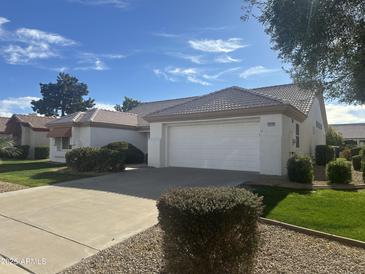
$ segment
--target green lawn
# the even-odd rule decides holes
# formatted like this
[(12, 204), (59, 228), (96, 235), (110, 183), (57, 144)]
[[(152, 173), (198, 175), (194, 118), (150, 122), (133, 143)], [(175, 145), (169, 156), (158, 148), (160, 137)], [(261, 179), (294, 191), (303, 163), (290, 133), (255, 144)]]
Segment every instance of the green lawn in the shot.
[(52, 163), (47, 160), (4, 160), (0, 162), (0, 181), (14, 183), (31, 187), (54, 184), (55, 183), (77, 179), (88, 177), (95, 175), (96, 174), (82, 174), (70, 171), (65, 167), (65, 164), (56, 163)]
[(365, 191), (341, 191), (333, 190), (301, 191), (289, 189), (273, 187), (255, 187), (254, 191), (264, 198), (265, 209), (264, 210), (264, 217), (277, 220), (296, 225), (346, 237), (365, 241)]

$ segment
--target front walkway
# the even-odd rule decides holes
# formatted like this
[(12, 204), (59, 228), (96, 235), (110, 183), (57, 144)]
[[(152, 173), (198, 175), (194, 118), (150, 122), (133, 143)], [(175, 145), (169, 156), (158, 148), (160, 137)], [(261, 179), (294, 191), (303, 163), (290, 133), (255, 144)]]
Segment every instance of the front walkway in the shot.
[(36, 273), (55, 273), (101, 250), (125, 239), (157, 223), (157, 211), (155, 201), (163, 191), (175, 186), (216, 186), (229, 185), (234, 186), (256, 177), (257, 173), (180, 168), (166, 168), (158, 169), (146, 168), (126, 171), (122, 173), (83, 179), (51, 186), (39, 187), (0, 194), (0, 256), (17, 260), (22, 268), (11, 265), (4, 265), (5, 259), (1, 259), (0, 273), (21, 273), (27, 270)]

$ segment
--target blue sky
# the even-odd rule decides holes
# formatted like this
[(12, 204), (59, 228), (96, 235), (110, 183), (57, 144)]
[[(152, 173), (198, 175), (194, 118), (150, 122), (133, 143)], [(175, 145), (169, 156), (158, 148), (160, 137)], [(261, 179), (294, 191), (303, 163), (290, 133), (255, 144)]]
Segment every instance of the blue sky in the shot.
[[(95, 98), (99, 107), (108, 108), (121, 101), (125, 95), (143, 101), (159, 100), (204, 94), (225, 87), (235, 85), (247, 88), (290, 83), (291, 79), (282, 69), (283, 65), (274, 51), (270, 49), (270, 42), (261, 25), (254, 20), (245, 23), (240, 20), (242, 1), (201, 0), (197, 1), (138, 0), (1, 0), (0, 8), (0, 115), (8, 116), (12, 113), (30, 113), (29, 101), (40, 96), (39, 83), (54, 82), (59, 71), (64, 71), (73, 75), (88, 84), (91, 97)], [(330, 122), (355, 122), (365, 116), (364, 108), (360, 106), (344, 106), (328, 103), (328, 114)]]

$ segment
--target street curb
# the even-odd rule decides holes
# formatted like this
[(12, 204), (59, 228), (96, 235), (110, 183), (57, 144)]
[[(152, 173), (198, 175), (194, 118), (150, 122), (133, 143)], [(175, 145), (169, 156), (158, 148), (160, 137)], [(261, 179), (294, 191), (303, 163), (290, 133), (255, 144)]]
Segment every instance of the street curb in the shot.
[(272, 225), (280, 226), (284, 228), (305, 234), (312, 236), (315, 236), (338, 242), (352, 247), (356, 247), (360, 248), (365, 249), (365, 242), (362, 241), (336, 235), (315, 230), (302, 227), (274, 220), (261, 217), (260, 216), (259, 221), (262, 223)]

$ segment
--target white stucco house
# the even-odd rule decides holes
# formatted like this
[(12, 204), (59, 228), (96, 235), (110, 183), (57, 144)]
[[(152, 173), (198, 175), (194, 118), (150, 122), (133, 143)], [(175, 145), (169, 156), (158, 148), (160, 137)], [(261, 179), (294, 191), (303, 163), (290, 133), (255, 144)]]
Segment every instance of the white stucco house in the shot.
[(34, 158), (34, 148), (41, 146), (49, 146), (49, 140), (47, 136), (49, 130), (46, 125), (46, 124), (51, 121), (56, 119), (52, 117), (43, 117), (35, 115), (27, 115), (15, 114), (6, 121), (4, 134), (13, 138), (16, 145), (29, 145), (29, 153), (28, 158)]
[[(327, 126), (326, 112), (321, 92), (303, 90), (296, 85), (291, 84), (253, 89), (245, 89), (238, 87), (231, 87), (201, 96), (162, 101), (143, 103), (126, 113), (98, 110), (75, 114), (49, 123), (51, 142), (51, 160), (64, 161), (64, 152), (73, 147), (88, 146), (101, 146), (113, 141), (128, 141), (148, 154), (148, 165), (154, 167), (187, 167), (251, 171), (263, 174), (282, 175), (286, 174), (286, 163), (289, 157), (295, 153), (313, 156), (316, 145), (325, 144), (325, 134)], [(57, 139), (66, 137), (69, 141)]]
[(47, 125), (50, 130), (48, 134), (50, 145), (50, 160), (57, 162), (65, 162), (65, 153), (74, 148), (85, 147), (100, 147), (115, 141), (126, 141), (139, 148), (142, 152), (147, 153), (148, 127), (141, 120), (137, 114), (97, 109), (92, 109), (85, 112), (77, 112), (50, 122)]

